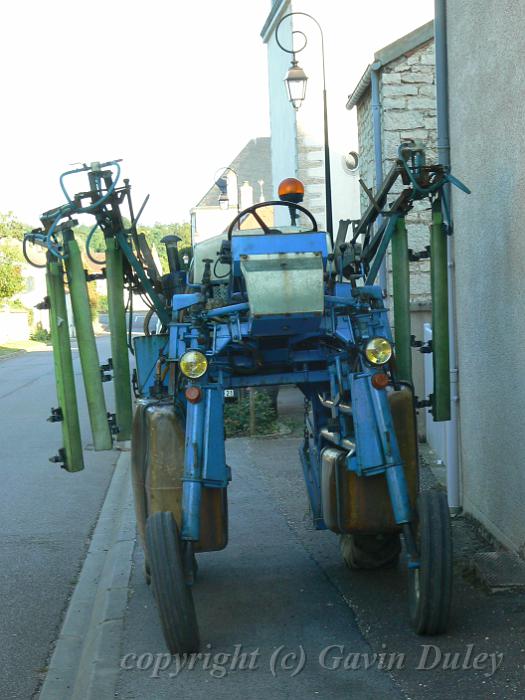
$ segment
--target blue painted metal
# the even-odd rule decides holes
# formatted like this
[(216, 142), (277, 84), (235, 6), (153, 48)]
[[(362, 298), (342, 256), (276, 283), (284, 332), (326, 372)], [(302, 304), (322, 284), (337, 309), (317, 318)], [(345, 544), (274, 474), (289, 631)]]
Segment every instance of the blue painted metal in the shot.
[(323, 519), (322, 512), (320, 474), (317, 462), (317, 456), (313, 454), (302, 446), (299, 450), (299, 455), (311, 508), (314, 527), (318, 530), (326, 530), (326, 525)]
[(194, 293), (192, 294), (175, 294), (172, 298), (172, 308), (173, 312), (179, 311), (190, 307), (202, 301), (203, 299), (202, 294), (198, 293)]
[(395, 519), (396, 523), (400, 524), (409, 523), (413, 518), (408, 495), (408, 488), (403, 468), (401, 464), (397, 464), (386, 469), (386, 475), (387, 483)]
[[(167, 356), (169, 342), (166, 335), (152, 335), (150, 336), (138, 336), (133, 339), (133, 343), (135, 352), (135, 361), (137, 373), (137, 378), (138, 390), (140, 395), (147, 396), (151, 391), (155, 382), (155, 371), (157, 362), (160, 356)], [(163, 384), (167, 387), (167, 378)]]
[(230, 476), (226, 463), (225, 450), (224, 421), (224, 405), (223, 386), (206, 386), (204, 399), (205, 405), (204, 427), (203, 462), (202, 479), (205, 486), (210, 487), (223, 487), (227, 486)]
[(186, 422), (185, 459), (183, 481), (182, 504), (182, 528), (181, 535), (184, 540), (198, 541), (200, 537), (200, 509), (203, 481), (202, 482), (204, 449), (205, 419), (205, 402), (201, 401), (195, 404), (187, 403)]
[(326, 233), (317, 232), (309, 233), (287, 234), (273, 234), (261, 236), (251, 235), (233, 235), (232, 240), (233, 274), (238, 277), (241, 275), (240, 265), (241, 257), (248, 255), (275, 254), (304, 253), (322, 253), (323, 261), (327, 259), (328, 251)]
[[(345, 280), (341, 269), (329, 256), (326, 232), (255, 235), (234, 234), (231, 241), (231, 273), (220, 297), (225, 302), (220, 306), (208, 303), (214, 286), (189, 285), (187, 294), (176, 294), (172, 300), (173, 319), (169, 324), (169, 337), (135, 341), (140, 392), (152, 391), (151, 371), (161, 351), (175, 365), (177, 376), (175, 386), (165, 386), (179, 403), (187, 386), (198, 386), (203, 394), (197, 403), (186, 402), (186, 435), (182, 506), (182, 538), (194, 541), (199, 540), (202, 487), (224, 488), (230, 480), (224, 449), (224, 389), (252, 387), (269, 387), (290, 384), (300, 388), (308, 403), (304, 441), (299, 452), (315, 528), (324, 529), (321, 495), (321, 452), (327, 445), (336, 446), (345, 454), (346, 468), (362, 479), (383, 473), (386, 478), (395, 521), (400, 525), (412, 522), (408, 488), (386, 391), (375, 388), (372, 382), (374, 375), (385, 370), (368, 364), (364, 352), (367, 341), (378, 336), (393, 340), (382, 288), (375, 281), (398, 220), (405, 212), (401, 209), (387, 212), (388, 222), (376, 247), (374, 257), (356, 266), (362, 276), (359, 285)], [(255, 314), (249, 300), (243, 262), (247, 256), (290, 255), (296, 253), (315, 253), (322, 256), (322, 268), (315, 269), (316, 279), (323, 273), (324, 294), (321, 299), (322, 312)], [(180, 374), (176, 363), (191, 348), (200, 350), (207, 355), (208, 367), (204, 377), (189, 380)], [(406, 165), (416, 182), (422, 173), (423, 160), (415, 155)], [(413, 199), (422, 198), (414, 186)]]

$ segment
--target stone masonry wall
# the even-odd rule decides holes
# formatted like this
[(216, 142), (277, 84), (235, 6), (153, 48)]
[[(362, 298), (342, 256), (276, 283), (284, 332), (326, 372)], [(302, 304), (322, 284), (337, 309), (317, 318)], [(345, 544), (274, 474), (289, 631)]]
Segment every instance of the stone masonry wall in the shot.
[[(371, 90), (368, 90), (357, 106), (358, 141), (359, 147), (359, 162), (360, 176), (368, 187), (376, 191), (376, 186), (374, 156), (374, 145), (372, 115), (371, 104)], [(360, 197), (361, 211), (363, 214), (369, 204), (369, 200), (365, 192), (361, 189)]]
[[(382, 112), (382, 136), (383, 174), (387, 173), (397, 157), (398, 146), (402, 141), (411, 138), (425, 143), (428, 162), (436, 162), (437, 125), (436, 121), (434, 41), (430, 41), (386, 65), (382, 71), (380, 81), (380, 97)], [(376, 190), (371, 99), (371, 90), (368, 90), (357, 106), (357, 113), (361, 176), (369, 188)], [(406, 219), (410, 246), (414, 251), (422, 251), (429, 242), (430, 213), (426, 202), (416, 203)], [(430, 301), (430, 280), (428, 259), (417, 263), (411, 263), (411, 300), (414, 306), (427, 307)], [(370, 202), (363, 191), (360, 198), (363, 212)], [(390, 256), (388, 256), (389, 281), (388, 286), (390, 294), (392, 289)]]
[(302, 204), (313, 214), (322, 229), (325, 225), (324, 151), (321, 144), (315, 142), (305, 134), (299, 122), (297, 122), (297, 152), (296, 177), (302, 181), (305, 187), (305, 196)]
[[(403, 141), (410, 138), (423, 142), (426, 148), (427, 162), (436, 162), (437, 122), (436, 118), (434, 41), (432, 40), (385, 66), (381, 74), (380, 91), (382, 110), (383, 173), (387, 173), (396, 158), (398, 146)], [(406, 218), (408, 231), (409, 245), (414, 251), (423, 250), (429, 243), (429, 227), (431, 219), (427, 201), (417, 202)], [(430, 301), (430, 285), (429, 260), (424, 260), (417, 263), (411, 263), (411, 301), (417, 305), (427, 305)], [(389, 285), (389, 292), (393, 288)]]

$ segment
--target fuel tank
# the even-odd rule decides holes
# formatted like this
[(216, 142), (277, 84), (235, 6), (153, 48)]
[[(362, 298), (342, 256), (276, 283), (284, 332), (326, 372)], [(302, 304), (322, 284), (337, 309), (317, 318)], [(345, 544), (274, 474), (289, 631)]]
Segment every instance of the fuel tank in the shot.
[[(345, 465), (346, 453), (337, 447), (327, 447), (322, 451), (321, 480), (323, 518), (328, 529), (343, 534), (359, 532), (368, 533), (382, 533), (399, 531), (399, 526), (395, 523), (386, 481), (385, 474), (366, 477), (361, 477), (347, 470)], [(399, 391), (394, 391), (389, 394), (389, 401), (394, 425), (404, 466), (411, 504), (414, 509), (419, 488), (418, 477), (418, 460), (416, 423), (413, 392), (410, 386), (406, 385)]]
[[(131, 461), (132, 465), (132, 478), (136, 513), (139, 535), (143, 545), (145, 540), (145, 525), (148, 516), (156, 512), (171, 511), (180, 527), (181, 523), (182, 483), (184, 464), (185, 427), (171, 402), (161, 402), (150, 399), (138, 399), (136, 406), (133, 424)], [(201, 502), (201, 539), (194, 544), (194, 551), (199, 552), (220, 550), (226, 546), (228, 538), (227, 488), (203, 488)]]

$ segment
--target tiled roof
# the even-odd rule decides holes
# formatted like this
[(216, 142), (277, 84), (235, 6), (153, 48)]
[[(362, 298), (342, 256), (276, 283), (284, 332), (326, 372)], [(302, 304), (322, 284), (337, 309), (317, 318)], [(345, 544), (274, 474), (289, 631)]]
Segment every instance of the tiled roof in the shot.
[[(271, 199), (273, 195), (270, 137), (261, 137), (250, 140), (247, 144), (228, 166), (237, 173), (239, 188), (247, 180), (254, 190), (254, 201), (259, 201), (260, 195), (259, 180), (264, 181), (263, 189), (264, 199)], [(214, 183), (194, 208), (211, 207), (217, 207), (220, 193), (219, 187)], [(220, 169), (217, 173), (217, 178), (222, 177)]]

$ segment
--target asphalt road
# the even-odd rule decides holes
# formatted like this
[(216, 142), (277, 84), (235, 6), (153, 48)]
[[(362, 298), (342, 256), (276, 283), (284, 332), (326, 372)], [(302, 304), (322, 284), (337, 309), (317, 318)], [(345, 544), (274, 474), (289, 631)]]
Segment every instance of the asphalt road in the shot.
[[(0, 362), (0, 459), (2, 482), (0, 494), (0, 598), (2, 602), (0, 637), (0, 698), (27, 700), (33, 696), (58, 633), (69, 596), (83, 560), (89, 536), (94, 526), (118, 456), (116, 451), (101, 453), (85, 450), (85, 471), (74, 474), (67, 473), (47, 460), (61, 445), (60, 425), (46, 422), (51, 406), (57, 406), (51, 351), (22, 354)], [(81, 426), (85, 446), (91, 442), (83, 393), (80, 389)], [(101, 359), (109, 356), (109, 338), (98, 339)], [(75, 371), (80, 380), (78, 353), (74, 351)]]
[[(133, 313), (132, 328), (132, 332), (142, 334), (144, 327), (144, 319), (146, 312), (144, 311), (138, 311)], [(105, 331), (109, 331), (109, 318), (107, 314), (99, 314), (98, 319), (101, 325)], [(155, 330), (155, 324), (157, 319), (156, 315), (150, 324), (151, 330)]]

